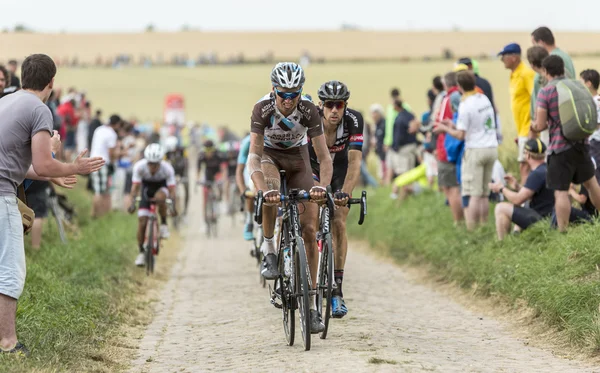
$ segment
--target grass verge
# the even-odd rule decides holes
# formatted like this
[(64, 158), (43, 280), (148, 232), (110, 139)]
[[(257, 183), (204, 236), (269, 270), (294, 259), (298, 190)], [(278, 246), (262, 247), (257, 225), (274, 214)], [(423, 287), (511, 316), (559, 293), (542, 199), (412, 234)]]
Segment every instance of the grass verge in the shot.
[(89, 217), (91, 197), (81, 185), (77, 189), (68, 192), (68, 198), (76, 205), (79, 218), (77, 231), (71, 234), (67, 243), (63, 244), (59, 241), (54, 222), (50, 219), (45, 222), (43, 244), (39, 252), (26, 247), (27, 259), (27, 276), (24, 292), (18, 303), (17, 328), (19, 338), (31, 351), (30, 357), (0, 356), (0, 372), (56, 372), (60, 371), (111, 372), (120, 370), (124, 367), (122, 358), (112, 345), (121, 332), (120, 327), (123, 323), (133, 324), (132, 319), (142, 317), (147, 323), (147, 302), (133, 295), (141, 294), (144, 275), (132, 265), (136, 244), (135, 240), (136, 218), (120, 213), (112, 213), (106, 217), (93, 222)]
[[(548, 222), (542, 222), (524, 232), (519, 236), (511, 236), (502, 242), (497, 241), (492, 217), (489, 224), (472, 233), (460, 228), (454, 228), (449, 209), (444, 204), (444, 197), (432, 192), (427, 192), (403, 202), (400, 206), (388, 200), (389, 190), (383, 188), (371, 193), (368, 203), (368, 216), (363, 226), (348, 224), (349, 233), (353, 238), (367, 240), (373, 248), (402, 263), (431, 265), (437, 276), (448, 282), (454, 282), (464, 288), (474, 289), (475, 293), (483, 296), (500, 295), (515, 307), (524, 301), (545, 324), (559, 331), (569, 345), (589, 356), (597, 356), (600, 349), (600, 320), (599, 316), (600, 292), (600, 251), (597, 246), (600, 241), (600, 231), (596, 225), (584, 225), (571, 228), (568, 234), (562, 234), (550, 229)], [(349, 222), (356, 222), (358, 209), (353, 209)]]

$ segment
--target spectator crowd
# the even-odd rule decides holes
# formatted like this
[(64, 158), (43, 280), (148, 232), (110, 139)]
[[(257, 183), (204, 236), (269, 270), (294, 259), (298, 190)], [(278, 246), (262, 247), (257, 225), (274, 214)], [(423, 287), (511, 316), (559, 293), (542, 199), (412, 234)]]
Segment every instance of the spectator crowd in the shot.
[(401, 200), (423, 188), (436, 188), (444, 195), (456, 226), (465, 224), (469, 231), (487, 222), (491, 202), (497, 202), (494, 213), (498, 240), (512, 232), (517, 233), (546, 218), (561, 231), (565, 231), (569, 223), (587, 222), (596, 216), (600, 201), (599, 172), (596, 166), (600, 160), (600, 97), (598, 93), (600, 78), (598, 71), (590, 68), (577, 71), (569, 55), (557, 46), (554, 35), (548, 27), (539, 27), (531, 33), (531, 46), (526, 49), (515, 43), (510, 43), (499, 49), (499, 59), (510, 73), (507, 79), (512, 116), (516, 129), (515, 149), (518, 175), (506, 174), (504, 165), (498, 160), (498, 147), (503, 142), (498, 112), (491, 83), (480, 75), (477, 60), (468, 57), (460, 58), (448, 72), (434, 77), (427, 93), (428, 110), (418, 118), (396, 87), (390, 91), (390, 104), (385, 108), (380, 104), (374, 104), (369, 108), (374, 130), (372, 142), (379, 164), (379, 175), (384, 184), (393, 186), (391, 198)]

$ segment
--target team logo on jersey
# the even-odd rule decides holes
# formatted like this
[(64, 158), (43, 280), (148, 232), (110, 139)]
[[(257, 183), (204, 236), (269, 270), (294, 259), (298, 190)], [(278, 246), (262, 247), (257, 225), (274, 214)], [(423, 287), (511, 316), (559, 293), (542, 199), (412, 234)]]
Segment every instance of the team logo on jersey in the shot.
[(362, 145), (363, 143), (363, 134), (354, 134), (356, 135), (352, 135), (349, 137), (349, 141), (351, 145), (358, 145), (358, 144)]
[(329, 152), (331, 153), (335, 153), (344, 151), (345, 147), (345, 144), (340, 144), (342, 145), (335, 145), (329, 148)]

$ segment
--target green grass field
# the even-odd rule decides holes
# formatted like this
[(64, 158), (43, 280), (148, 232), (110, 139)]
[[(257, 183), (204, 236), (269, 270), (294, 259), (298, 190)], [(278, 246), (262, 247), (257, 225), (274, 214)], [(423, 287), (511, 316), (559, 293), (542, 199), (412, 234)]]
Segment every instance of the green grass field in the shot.
[[(107, 116), (116, 111), (125, 117), (134, 116), (143, 121), (161, 120), (165, 96), (172, 92), (180, 92), (185, 96), (187, 118), (216, 126), (224, 124), (239, 133), (249, 130), (249, 119), (252, 107), (257, 100), (270, 90), (270, 65), (252, 65), (248, 66), (216, 66), (192, 68), (125, 68), (120, 70), (106, 69), (58, 69), (57, 85), (64, 87), (74, 86), (86, 90), (95, 108), (102, 108)], [(351, 90), (350, 105), (366, 114), (370, 105), (377, 102), (386, 105), (389, 101), (389, 92), (392, 87), (398, 87), (404, 99), (420, 114), (426, 109), (426, 91), (430, 87), (432, 78), (438, 74), (442, 75), (452, 68), (453, 61), (439, 62), (339, 64), (310, 65), (307, 69), (305, 91), (315, 97), (318, 86), (326, 80), (337, 79), (345, 82)], [(499, 60), (480, 62), (481, 75), (492, 83), (506, 141), (503, 148), (516, 152), (513, 140), (516, 133), (510, 109), (508, 81), (510, 73)], [(600, 58), (583, 58), (574, 60), (577, 71), (587, 68), (600, 68)]]
[(463, 228), (454, 228), (449, 208), (445, 206), (443, 195), (429, 192), (407, 200), (399, 205), (388, 200), (389, 189), (378, 189), (368, 200), (368, 215), (363, 226), (357, 225), (358, 215), (356, 209), (349, 218), (348, 229), (351, 237), (369, 242), (373, 249), (401, 263), (429, 267), (431, 276), (438, 282), (454, 283), (467, 291), (484, 297), (495, 296), (516, 311), (521, 311), (524, 304), (532, 311), (533, 320), (541, 321), (555, 333), (545, 333), (545, 338), (564, 342), (571, 347), (571, 353), (598, 358), (600, 350), (600, 337), (598, 297), (600, 290), (599, 275), (600, 252), (597, 248), (600, 232), (596, 223), (571, 227), (566, 235), (550, 229), (547, 219), (528, 229), (518, 236), (510, 236), (502, 242), (496, 240), (492, 205), (488, 224), (474, 232), (468, 232)]

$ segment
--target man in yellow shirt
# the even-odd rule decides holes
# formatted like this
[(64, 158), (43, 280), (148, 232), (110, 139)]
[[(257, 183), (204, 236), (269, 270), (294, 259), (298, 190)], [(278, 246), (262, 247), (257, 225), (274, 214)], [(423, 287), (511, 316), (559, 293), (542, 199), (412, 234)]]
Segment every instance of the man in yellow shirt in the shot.
[(515, 125), (517, 129), (518, 139), (518, 161), (520, 164), (520, 181), (522, 185), (524, 184), (530, 171), (531, 171), (524, 156), (524, 150), (527, 140), (536, 135), (530, 133), (531, 115), (530, 108), (531, 96), (533, 89), (535, 72), (521, 61), (521, 48), (517, 43), (512, 43), (505, 46), (503, 50), (498, 54), (504, 64), (505, 68), (511, 70), (510, 83), (511, 108)]

